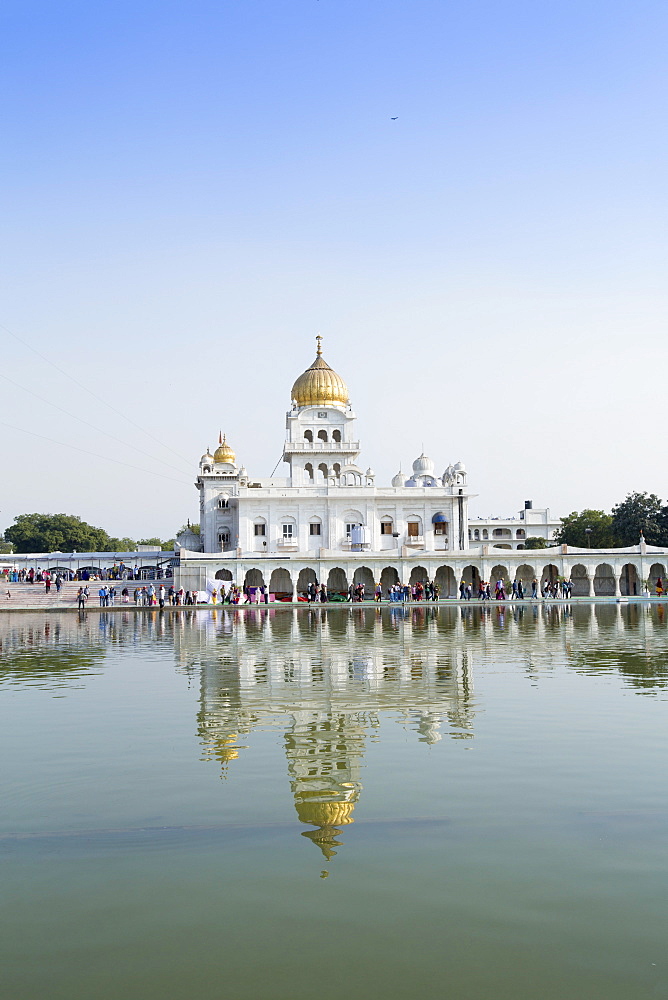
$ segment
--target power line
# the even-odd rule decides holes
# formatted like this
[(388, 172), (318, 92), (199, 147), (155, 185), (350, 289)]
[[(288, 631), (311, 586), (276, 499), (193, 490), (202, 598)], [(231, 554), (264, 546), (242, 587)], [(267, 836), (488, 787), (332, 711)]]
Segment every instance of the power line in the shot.
[(121, 411), (116, 408), (106, 400), (98, 396), (90, 389), (69, 373), (65, 371), (27, 342), (3, 324), (0, 324), (0, 328), (26, 347), (48, 364), (54, 368), (62, 375), (69, 379), (95, 399), (129, 422), (134, 427), (140, 430), (154, 441), (163, 447), (168, 450), (186, 464), (190, 465), (189, 461), (180, 455), (158, 438), (152, 434), (141, 425), (137, 424)]
[[(32, 395), (70, 417), (79, 421), (99, 433), (107, 436), (116, 441), (125, 447), (130, 448), (140, 453), (143, 453), (141, 448), (124, 441), (108, 431), (97, 427), (77, 414), (74, 414), (65, 409), (58, 404), (27, 387), (22, 385), (0, 371), (0, 377), (11, 384)], [(174, 466), (163, 460), (158, 458), (157, 460), (167, 467), (182, 474), (182, 470)]]
[(74, 445), (56, 440), (41, 434), (0, 421), (0, 425), (7, 428), (20, 433), (24, 433), (41, 439), (57, 445), (75, 450), (87, 455), (123, 466), (142, 473), (147, 473), (183, 485), (187, 485), (186, 479), (178, 480), (173, 477), (155, 471), (151, 469), (136, 467), (125, 462), (110, 457), (86, 450)]

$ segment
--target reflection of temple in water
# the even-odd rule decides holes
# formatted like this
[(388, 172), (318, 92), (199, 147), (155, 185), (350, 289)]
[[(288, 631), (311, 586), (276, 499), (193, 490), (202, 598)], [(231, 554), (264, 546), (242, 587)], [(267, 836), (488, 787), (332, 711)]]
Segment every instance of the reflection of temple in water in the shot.
[(282, 730), (290, 785), (299, 821), (313, 828), (302, 834), (319, 846), (327, 860), (335, 853), (342, 828), (354, 821), (353, 812), (362, 790), (361, 775), (367, 741), (381, 725), (381, 713), (389, 713), (420, 742), (433, 745), (447, 735), (464, 740), (473, 737), (472, 679), (466, 652), (456, 645), (433, 642), (432, 628), (438, 617), (433, 609), (422, 609), (407, 616), (369, 608), (351, 608), (324, 612), (320, 609), (291, 612), (257, 609), (246, 613), (220, 608), (176, 636), (177, 651), (184, 666), (199, 669), (202, 698), (197, 727), (208, 757), (220, 760), (224, 775), (243, 749), (244, 737), (257, 727)]

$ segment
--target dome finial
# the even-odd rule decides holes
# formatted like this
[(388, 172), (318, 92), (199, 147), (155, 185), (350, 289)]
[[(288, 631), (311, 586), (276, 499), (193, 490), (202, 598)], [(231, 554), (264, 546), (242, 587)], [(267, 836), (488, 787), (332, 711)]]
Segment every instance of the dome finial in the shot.
[(321, 342), (323, 338), (319, 333), (317, 336), (316, 334), (317, 348), (317, 352), (316, 352), (318, 357), (322, 356)]

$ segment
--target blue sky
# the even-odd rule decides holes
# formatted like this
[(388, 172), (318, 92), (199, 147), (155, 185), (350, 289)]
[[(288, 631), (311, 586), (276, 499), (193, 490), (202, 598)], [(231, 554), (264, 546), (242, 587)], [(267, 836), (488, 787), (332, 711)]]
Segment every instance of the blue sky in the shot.
[(660, 442), (666, 348), (666, 4), (607, 2), (294, 2), (27, 3), (3, 5), (0, 179), (3, 194), (0, 299), (3, 385), (1, 527), (24, 511), (67, 511), (124, 535), (169, 534), (198, 508), (192, 481), (198, 457), (222, 427), (251, 473), (268, 476), (280, 455), (290, 385), (312, 359), (314, 333), (323, 333), (325, 356), (348, 382), (364, 449), (362, 459), (385, 481), (425, 448), (440, 468), (461, 458), (469, 469), (476, 513), (511, 513), (528, 497), (560, 514), (585, 506), (608, 507), (632, 489), (651, 489), (668, 499), (668, 471)]

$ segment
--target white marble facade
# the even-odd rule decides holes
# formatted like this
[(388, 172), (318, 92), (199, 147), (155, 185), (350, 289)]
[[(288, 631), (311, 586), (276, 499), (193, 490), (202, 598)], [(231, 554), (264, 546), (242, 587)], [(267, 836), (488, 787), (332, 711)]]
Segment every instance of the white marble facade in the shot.
[(215, 453), (206, 452), (201, 458), (197, 483), (200, 496), (201, 551), (243, 557), (252, 552), (263, 556), (291, 554), (311, 556), (325, 552), (353, 553), (418, 551), (439, 552), (462, 550), (469, 546), (467, 473), (460, 461), (437, 474), (433, 461), (422, 453), (413, 463), (411, 474), (397, 473), (390, 486), (378, 487), (373, 469), (359, 466), (360, 445), (356, 431), (356, 418), (343, 380), (324, 363), (319, 346), (315, 362), (294, 384), (292, 408), (287, 413), (283, 459), (289, 468), (286, 478), (260, 478), (250, 475), (222, 436)]
[(442, 597), (457, 597), (459, 582), (523, 579), (526, 588), (535, 576), (540, 582), (573, 579), (575, 596), (642, 595), (667, 573), (668, 551), (646, 545), (641, 539), (637, 546), (607, 551), (555, 546), (541, 550), (524, 549), (525, 538), (538, 535), (551, 545), (559, 521), (527, 504), (518, 518), (469, 518), (468, 505), (471, 495), (461, 460), (440, 471), (424, 453), (416, 458), (409, 473), (399, 471), (388, 486), (377, 485), (374, 469), (359, 464), (360, 448), (355, 416), (344, 380), (324, 361), (319, 344), (314, 362), (293, 384), (283, 454), (287, 476), (267, 479), (250, 474), (222, 435), (213, 455), (208, 449), (200, 461), (196, 483), (200, 500), (200, 536), (187, 532), (179, 536), (179, 564), (175, 572), (176, 582), (185, 588), (203, 590), (220, 580), (248, 586), (266, 585), (271, 592), (295, 599), (312, 582), (323, 582), (331, 593), (345, 593), (349, 585), (363, 582), (368, 596), (379, 582), (385, 593), (392, 584), (436, 580)]

